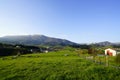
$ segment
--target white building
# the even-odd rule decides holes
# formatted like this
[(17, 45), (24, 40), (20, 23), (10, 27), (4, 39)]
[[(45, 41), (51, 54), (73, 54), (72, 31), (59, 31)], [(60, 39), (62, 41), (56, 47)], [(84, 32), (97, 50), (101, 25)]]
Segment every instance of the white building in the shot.
[(105, 55), (114, 56), (118, 55), (117, 54), (116, 50), (115, 50), (108, 48), (109, 49), (105, 49)]

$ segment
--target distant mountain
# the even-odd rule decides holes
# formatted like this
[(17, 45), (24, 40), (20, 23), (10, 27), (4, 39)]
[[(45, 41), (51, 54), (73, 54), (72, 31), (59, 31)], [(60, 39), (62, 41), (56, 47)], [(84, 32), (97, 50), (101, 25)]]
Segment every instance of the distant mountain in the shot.
[(120, 43), (113, 43), (108, 41), (104, 41), (104, 42), (95, 43), (95, 45), (102, 46), (115, 46), (113, 47), (117, 46), (115, 47), (120, 46)]
[(18, 44), (31, 45), (47, 45), (54, 46), (59, 45), (64, 46), (69, 45), (73, 45), (77, 44), (68, 40), (55, 38), (49, 37), (42, 35), (25, 35), (27, 36), (23, 35), (21, 36), (10, 36), (0, 37), (0, 43), (14, 44)]
[(106, 41), (102, 42), (96, 43), (96, 45), (103, 46), (110, 46), (114, 44), (115, 43), (112, 43), (108, 41)]

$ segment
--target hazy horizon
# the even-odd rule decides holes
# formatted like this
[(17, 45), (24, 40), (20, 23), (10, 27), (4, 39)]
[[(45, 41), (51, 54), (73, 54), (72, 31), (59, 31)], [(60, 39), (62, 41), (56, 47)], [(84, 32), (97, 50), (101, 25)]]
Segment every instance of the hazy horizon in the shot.
[(0, 0), (0, 12), (1, 10), (0, 17), (0, 27), (1, 25), (0, 32), (0, 36), (17, 35), (43, 35), (51, 37), (66, 39), (77, 43), (92, 43), (105, 41), (116, 42), (120, 42), (120, 37), (119, 39), (120, 30), (119, 32), (120, 26), (120, 4), (119, 6), (120, 1), (118, 0)]

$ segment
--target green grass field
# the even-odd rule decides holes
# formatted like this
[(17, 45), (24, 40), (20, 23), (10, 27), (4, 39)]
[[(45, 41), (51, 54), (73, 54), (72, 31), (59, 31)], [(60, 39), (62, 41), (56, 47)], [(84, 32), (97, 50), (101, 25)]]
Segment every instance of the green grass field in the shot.
[(42, 54), (38, 53), (34, 54), (21, 55), (21, 56), (14, 59), (12, 59), (12, 56), (5, 57), (5, 60), (2, 60), (2, 58), (0, 58), (0, 80), (120, 80), (120, 69), (118, 69), (110, 67), (106, 67), (103, 65), (96, 64), (91, 61), (84, 59), (79, 56), (77, 56), (75, 51), (71, 50), (62, 50), (64, 51), (52, 52), (46, 54)]

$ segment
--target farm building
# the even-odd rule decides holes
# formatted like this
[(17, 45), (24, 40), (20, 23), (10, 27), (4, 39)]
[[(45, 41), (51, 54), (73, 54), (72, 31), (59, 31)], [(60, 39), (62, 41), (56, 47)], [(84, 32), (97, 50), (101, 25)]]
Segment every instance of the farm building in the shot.
[(114, 56), (118, 55), (117, 54), (117, 51), (109, 48), (107, 49), (105, 49), (105, 55)]

